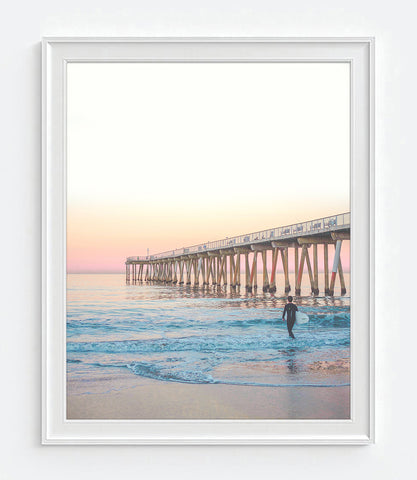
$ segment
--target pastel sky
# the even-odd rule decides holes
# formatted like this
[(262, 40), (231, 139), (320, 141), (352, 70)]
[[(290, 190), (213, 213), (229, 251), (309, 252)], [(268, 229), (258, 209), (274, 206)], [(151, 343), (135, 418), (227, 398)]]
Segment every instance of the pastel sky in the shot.
[(151, 254), (217, 239), (349, 211), (350, 186), (349, 163), (349, 65), (342, 63), (256, 63), (140, 63), (68, 64), (67, 158), (68, 162), (67, 209), (67, 272), (123, 272), (126, 256)]

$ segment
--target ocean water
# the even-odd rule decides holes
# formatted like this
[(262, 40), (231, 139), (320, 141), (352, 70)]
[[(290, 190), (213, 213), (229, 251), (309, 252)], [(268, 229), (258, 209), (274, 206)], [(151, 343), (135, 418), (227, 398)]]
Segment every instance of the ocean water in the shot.
[[(283, 291), (283, 277), (278, 275), (278, 290), (274, 295), (262, 292), (262, 288), (252, 295), (243, 288), (235, 292), (228, 288), (177, 286), (140, 283), (126, 285), (125, 276), (117, 274), (68, 274), (67, 279), (67, 378), (72, 380), (92, 378), (119, 372), (127, 372), (139, 380), (144, 377), (164, 382), (241, 384), (259, 386), (341, 386), (350, 384), (350, 302), (349, 289), (346, 295), (332, 297), (310, 297), (308, 285), (303, 286), (302, 295), (294, 298), (299, 310), (309, 315), (310, 320), (307, 324), (294, 327), (295, 340), (289, 338), (286, 325), (282, 320), (282, 312), (287, 299)], [(350, 275), (345, 275), (348, 287)], [(260, 277), (257, 285), (263, 285)]]

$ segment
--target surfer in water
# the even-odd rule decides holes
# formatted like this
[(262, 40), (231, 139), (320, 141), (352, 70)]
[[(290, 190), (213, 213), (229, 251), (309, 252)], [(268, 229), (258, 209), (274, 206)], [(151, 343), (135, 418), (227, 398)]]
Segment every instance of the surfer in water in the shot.
[(296, 320), (296, 311), (299, 311), (298, 310), (297, 306), (293, 303), (293, 298), (292, 296), (288, 296), (288, 302), (285, 306), (282, 317), (284, 322), (285, 321), (285, 317), (286, 315), (287, 325), (288, 331), (291, 338), (295, 339), (295, 337), (292, 331), (294, 324)]

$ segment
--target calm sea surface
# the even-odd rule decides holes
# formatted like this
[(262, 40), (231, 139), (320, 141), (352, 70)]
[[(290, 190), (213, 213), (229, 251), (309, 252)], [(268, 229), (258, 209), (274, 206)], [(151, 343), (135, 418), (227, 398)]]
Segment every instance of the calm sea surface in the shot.
[[(146, 377), (163, 381), (194, 383), (217, 383), (274, 386), (287, 385), (310, 385), (325, 386), (349, 384), (350, 330), (350, 295), (338, 296), (337, 285), (335, 297), (310, 297), (308, 285), (304, 285), (302, 296), (294, 299), (299, 309), (310, 316), (309, 323), (294, 328), (295, 340), (289, 338), (285, 322), (281, 318), (286, 299), (283, 290), (283, 278), (279, 275), (277, 279), (279, 287), (276, 294), (263, 293), (259, 286), (257, 294), (247, 294), (244, 288), (237, 292), (213, 288), (159, 285), (142, 283), (126, 285), (124, 274), (70, 274), (67, 278), (67, 373), (69, 379), (91, 379), (99, 374), (124, 371), (140, 377)], [(345, 274), (346, 282), (349, 287), (349, 275)], [(263, 285), (260, 277), (257, 285)]]

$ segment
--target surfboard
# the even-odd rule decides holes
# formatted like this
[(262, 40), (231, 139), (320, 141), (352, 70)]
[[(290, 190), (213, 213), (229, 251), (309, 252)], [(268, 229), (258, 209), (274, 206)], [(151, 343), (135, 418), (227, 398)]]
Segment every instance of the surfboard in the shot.
[[(296, 318), (295, 325), (299, 325), (304, 324), (309, 322), (309, 318), (308, 315), (302, 312), (298, 311), (296, 311)], [(284, 320), (286, 320), (286, 313), (284, 316)]]
[(296, 319), (295, 324), (298, 325), (304, 324), (308, 322), (309, 322), (309, 318), (307, 314), (303, 313), (304, 312), (297, 311), (296, 314)]

